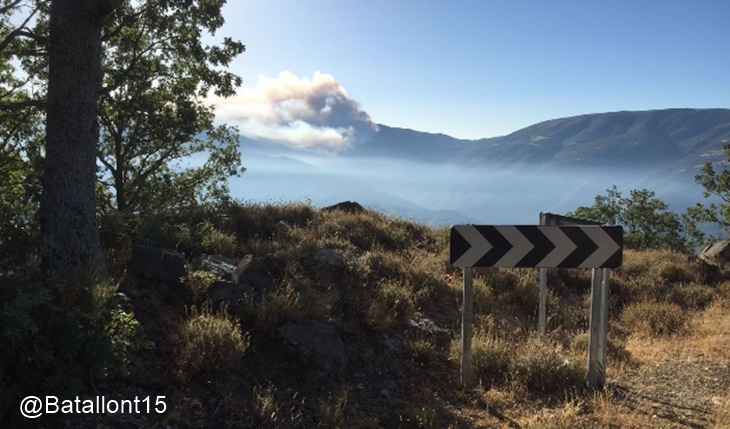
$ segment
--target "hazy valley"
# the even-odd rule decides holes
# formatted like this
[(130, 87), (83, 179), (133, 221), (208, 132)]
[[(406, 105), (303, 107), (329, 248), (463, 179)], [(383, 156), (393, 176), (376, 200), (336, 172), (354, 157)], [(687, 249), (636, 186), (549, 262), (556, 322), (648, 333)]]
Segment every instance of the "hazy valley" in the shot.
[(247, 172), (231, 183), (232, 195), (240, 199), (258, 201), (294, 201), (311, 200), (316, 207), (353, 199), (384, 212), (433, 224), (446, 224), (462, 222), (501, 223), (535, 223), (540, 211), (563, 213), (592, 203), (594, 197), (614, 185), (625, 191), (637, 188), (652, 189), (677, 212), (702, 199), (701, 188), (694, 183), (694, 176), (705, 162), (723, 162), (722, 142), (730, 138), (730, 109), (670, 109), (665, 110), (595, 114), (546, 121), (501, 137), (476, 140), (463, 140), (440, 134), (433, 134), (380, 125), (370, 139), (345, 152), (334, 155), (295, 149), (271, 141), (265, 142), (241, 137), (241, 147)]

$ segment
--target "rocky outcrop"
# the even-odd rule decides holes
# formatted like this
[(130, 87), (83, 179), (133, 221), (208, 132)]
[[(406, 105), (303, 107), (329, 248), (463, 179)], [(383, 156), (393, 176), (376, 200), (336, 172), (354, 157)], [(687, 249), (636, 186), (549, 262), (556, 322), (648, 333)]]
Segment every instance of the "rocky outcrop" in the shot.
[(224, 280), (232, 280), (236, 269), (236, 261), (223, 255), (215, 254), (210, 255), (204, 254), (195, 259), (193, 263), (193, 269), (210, 272)]
[(340, 210), (344, 212), (353, 214), (354, 213), (360, 213), (365, 211), (365, 208), (357, 202), (349, 201), (346, 201), (322, 208), (322, 211), (329, 212), (335, 210)]
[(186, 276), (187, 272), (186, 260), (183, 255), (173, 250), (139, 245), (135, 245), (132, 250), (132, 256), (129, 264), (130, 269), (143, 277), (171, 284), (179, 283), (181, 277)]
[(286, 354), (291, 358), (333, 375), (340, 376), (344, 373), (346, 366), (346, 351), (345, 346), (336, 329), (332, 326), (317, 322), (310, 321), (298, 323), (288, 323), (278, 328), (278, 334), (285, 347)]
[(730, 262), (730, 240), (725, 240), (723, 241), (717, 242), (710, 244), (704, 248), (699, 257), (701, 260), (709, 264), (718, 265), (722, 266)]

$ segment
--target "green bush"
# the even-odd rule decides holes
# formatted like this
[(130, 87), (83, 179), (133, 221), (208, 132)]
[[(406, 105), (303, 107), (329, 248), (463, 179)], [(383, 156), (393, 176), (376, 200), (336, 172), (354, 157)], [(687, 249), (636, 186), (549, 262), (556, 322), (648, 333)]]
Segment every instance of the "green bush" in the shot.
[(408, 360), (410, 361), (415, 365), (421, 367), (427, 367), (437, 359), (437, 353), (434, 344), (430, 341), (423, 339), (417, 339), (419, 340), (407, 341), (405, 344), (405, 354)]
[(199, 308), (191, 307), (189, 311), (189, 317), (182, 325), (178, 334), (179, 349), (178, 354), (179, 375), (185, 380), (189, 379), (201, 373), (205, 373), (231, 367), (242, 359), (249, 345), (249, 335), (241, 331), (238, 321), (229, 315), (226, 307), (221, 307), (217, 313), (213, 312), (209, 304), (204, 304)]
[(116, 286), (108, 283), (98, 283), (89, 278), (81, 277), (64, 281), (57, 280), (42, 282), (32, 275), (0, 275), (0, 339), (3, 343), (3, 352), (0, 356), (0, 417), (14, 406), (21, 397), (42, 392), (51, 392), (58, 397), (79, 395), (85, 384), (97, 379), (126, 376), (132, 352), (145, 345), (140, 325), (129, 310), (126, 296), (118, 292)]

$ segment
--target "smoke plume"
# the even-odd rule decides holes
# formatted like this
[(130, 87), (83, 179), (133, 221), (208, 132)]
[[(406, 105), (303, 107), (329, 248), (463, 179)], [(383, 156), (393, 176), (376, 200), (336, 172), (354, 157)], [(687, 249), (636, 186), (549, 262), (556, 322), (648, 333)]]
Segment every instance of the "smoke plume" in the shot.
[(211, 102), (217, 106), (217, 117), (238, 123), (241, 134), (250, 138), (271, 141), (295, 148), (328, 153), (336, 153), (348, 150), (369, 138), (377, 130), (377, 126), (356, 100), (350, 98), (342, 86), (330, 74), (315, 73), (312, 79), (298, 77), (286, 70), (277, 77), (260, 76), (254, 88), (242, 88), (237, 96), (227, 99), (216, 99)]

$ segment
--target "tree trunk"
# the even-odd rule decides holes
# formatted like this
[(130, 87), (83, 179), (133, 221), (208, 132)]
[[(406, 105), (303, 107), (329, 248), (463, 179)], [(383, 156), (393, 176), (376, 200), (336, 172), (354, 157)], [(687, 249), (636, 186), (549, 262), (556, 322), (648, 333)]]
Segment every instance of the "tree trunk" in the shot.
[(51, 5), (46, 137), (46, 152), (42, 193), (39, 212), (41, 231), (43, 238), (43, 267), (49, 275), (64, 275), (80, 269), (99, 275), (103, 270), (103, 254), (100, 243), (96, 215), (95, 186), (96, 152), (99, 136), (97, 117), (97, 100), (101, 85), (101, 31), (105, 17), (118, 5), (118, 0), (53, 0)]

